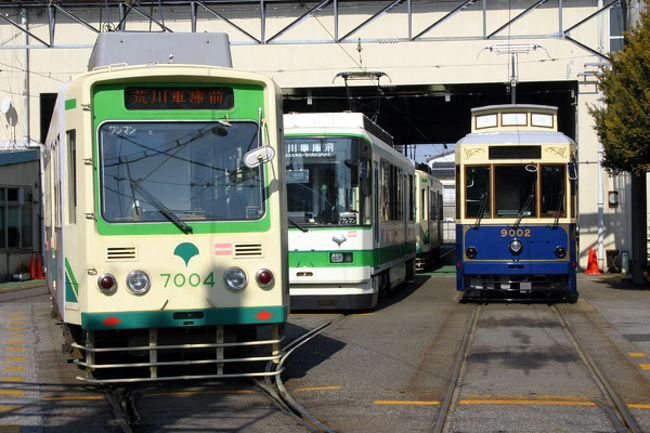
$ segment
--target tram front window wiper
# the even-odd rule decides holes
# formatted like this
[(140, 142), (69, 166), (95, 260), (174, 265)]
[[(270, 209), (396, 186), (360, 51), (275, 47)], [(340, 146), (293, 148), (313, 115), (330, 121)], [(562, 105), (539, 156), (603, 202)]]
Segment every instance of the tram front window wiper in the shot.
[(488, 196), (487, 192), (486, 192), (481, 195), (478, 213), (477, 218), (477, 220), (475, 224), (474, 229), (478, 230), (484, 213), (487, 202)]
[(291, 218), (288, 218), (288, 222), (295, 227), (301, 230), (303, 233), (308, 232), (308, 229), (304, 227)]
[(148, 191), (137, 182), (132, 180), (130, 182), (131, 188), (137, 192), (160, 212), (164, 216), (178, 227), (183, 233), (188, 234), (193, 232), (192, 227), (183, 222), (178, 215), (177, 215), (170, 209), (157, 199)]
[(559, 219), (561, 215), (563, 209), (564, 197), (564, 191), (560, 190), (559, 196), (558, 200), (557, 211), (553, 226), (552, 227), (553, 229), (557, 229), (559, 224)]
[(523, 218), (525, 213), (532, 204), (534, 199), (534, 195), (530, 194), (519, 212), (517, 221), (513, 227), (516, 230), (520, 224), (522, 219)]

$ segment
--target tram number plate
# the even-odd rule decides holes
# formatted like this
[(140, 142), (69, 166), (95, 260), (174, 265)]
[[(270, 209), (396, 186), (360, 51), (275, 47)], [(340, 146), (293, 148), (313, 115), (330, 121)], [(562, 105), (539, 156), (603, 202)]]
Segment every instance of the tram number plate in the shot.
[(532, 291), (532, 283), (530, 282), (521, 282), (520, 281), (519, 286), (520, 293), (528, 293)]

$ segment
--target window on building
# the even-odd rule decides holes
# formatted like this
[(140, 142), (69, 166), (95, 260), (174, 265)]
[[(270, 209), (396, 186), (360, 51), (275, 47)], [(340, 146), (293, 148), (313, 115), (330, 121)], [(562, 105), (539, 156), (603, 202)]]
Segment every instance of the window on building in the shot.
[(33, 199), (33, 192), (31, 187), (0, 186), (0, 249), (11, 249), (32, 248), (34, 238), (32, 221), (33, 217), (32, 203)]
[(623, 33), (625, 29), (625, 18), (624, 11), (620, 3), (609, 8), (609, 52), (615, 52), (621, 50), (624, 44), (624, 38)]

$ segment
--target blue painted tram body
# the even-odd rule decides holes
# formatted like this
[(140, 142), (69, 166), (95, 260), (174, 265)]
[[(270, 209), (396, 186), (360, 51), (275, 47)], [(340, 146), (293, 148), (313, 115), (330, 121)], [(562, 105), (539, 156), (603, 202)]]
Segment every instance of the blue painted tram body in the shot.
[(507, 301), (576, 302), (578, 295), (576, 284), (576, 267), (575, 182), (577, 178), (575, 164), (576, 145), (572, 139), (557, 130), (557, 111), (555, 107), (532, 105), (499, 105), (472, 109), (472, 131), (456, 144), (456, 183), (457, 205), (456, 245), (457, 257), (457, 290), (462, 292), (464, 301)]

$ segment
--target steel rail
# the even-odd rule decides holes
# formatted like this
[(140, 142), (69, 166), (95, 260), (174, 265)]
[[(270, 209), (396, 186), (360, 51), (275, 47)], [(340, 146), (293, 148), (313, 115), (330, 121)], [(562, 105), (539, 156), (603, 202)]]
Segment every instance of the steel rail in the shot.
[(605, 405), (599, 402), (594, 402), (597, 406), (602, 408), (611, 420), (618, 433), (643, 433), (643, 431), (634, 417), (600, 370), (595, 362), (587, 354), (582, 348), (577, 339), (576, 335), (562, 311), (556, 305), (552, 305), (551, 308), (558, 319), (563, 329), (576, 349), (580, 358), (592, 375), (601, 392), (611, 406)]
[(476, 305), (469, 322), (462, 345), (459, 352), (453, 374), (443, 400), (441, 404), (439, 414), (435, 423), (432, 427), (432, 432), (438, 433), (442, 433), (445, 426), (447, 418), (460, 376), (465, 366), (475, 332), (478, 318), (481, 309), (481, 305)]
[[(311, 431), (329, 433), (335, 433), (329, 428), (310, 414), (307, 410), (293, 399), (282, 381), (281, 374), (278, 374), (266, 376), (267, 383), (262, 383), (256, 380), (261, 389), (266, 392), (269, 397), (275, 400), (279, 400), (278, 404), (282, 407), (286, 408), (292, 416), (304, 423)], [(312, 329), (293, 340), (281, 349), (282, 355), (279, 362), (276, 364), (272, 362), (267, 363), (266, 371), (273, 370), (282, 371), (284, 363), (294, 351), (320, 334), (335, 325), (342, 323), (349, 316), (343, 315), (328, 322), (326, 322)], [(269, 382), (273, 376), (275, 379), (275, 384), (274, 388)]]

